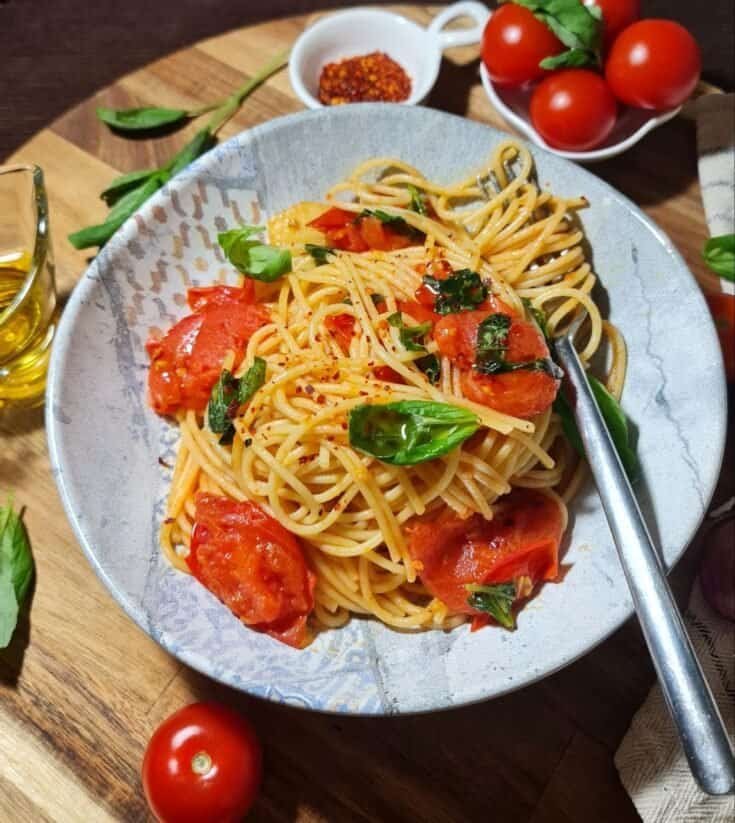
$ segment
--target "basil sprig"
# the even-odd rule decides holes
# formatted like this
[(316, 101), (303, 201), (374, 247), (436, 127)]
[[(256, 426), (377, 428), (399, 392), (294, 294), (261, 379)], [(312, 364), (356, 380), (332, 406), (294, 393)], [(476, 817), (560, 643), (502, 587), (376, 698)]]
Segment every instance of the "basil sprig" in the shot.
[(175, 175), (215, 144), (217, 132), (237, 111), (249, 94), (269, 77), (287, 64), (289, 51), (277, 55), (267, 63), (246, 82), (225, 99), (193, 111), (154, 107), (119, 110), (104, 108), (98, 109), (98, 117), (113, 128), (123, 132), (137, 132), (180, 124), (213, 109), (211, 120), (170, 161), (159, 168), (135, 171), (118, 177), (100, 195), (108, 206), (114, 207), (103, 223), (85, 228), (69, 235), (68, 239), (75, 248), (80, 249), (104, 245), (132, 214)]
[(426, 204), (425, 195), (415, 186), (411, 183), (407, 184), (407, 189), (410, 195), (410, 201), (409, 205), (411, 210), (423, 216), (427, 215), (428, 212)]
[(533, 12), (534, 16), (547, 26), (568, 49), (564, 52), (541, 60), (539, 65), (543, 68), (551, 70), (563, 67), (578, 67), (586, 65), (599, 65), (602, 34), (602, 13), (597, 5), (586, 6), (579, 0), (512, 0), (517, 4), (527, 8)]
[(530, 361), (512, 362), (506, 360), (507, 344), (508, 335), (512, 322), (509, 316), (499, 313), (488, 315), (478, 326), (476, 341), (476, 356), (474, 367), (480, 374), (493, 375), (518, 371), (542, 371), (559, 380), (563, 376), (558, 366), (549, 358), (538, 358)]
[(716, 273), (721, 277), (732, 282), (735, 281), (735, 234), (728, 234), (710, 238), (706, 243), (703, 250), (703, 257), (707, 265)]
[[(625, 414), (618, 402), (607, 390), (603, 384), (593, 376), (588, 374), (587, 378), (616, 449), (630, 481), (634, 482), (639, 474), (639, 465), (634, 440)], [(581, 457), (585, 458), (584, 446), (575, 421), (572, 409), (563, 392), (559, 392), (553, 406), (555, 412), (560, 416), (564, 434)]]
[(253, 364), (241, 378), (236, 378), (227, 370), (223, 370), (212, 390), (207, 409), (207, 418), (209, 427), (212, 432), (221, 434), (219, 443), (225, 445), (232, 442), (235, 431), (232, 421), (241, 406), (250, 401), (259, 388), (264, 384), (266, 372), (266, 361), (259, 357), (255, 357)]
[(477, 273), (467, 269), (455, 271), (448, 278), (441, 280), (429, 275), (423, 276), (423, 283), (436, 295), (434, 311), (441, 315), (474, 309), (487, 298), (488, 290)]
[(395, 312), (387, 318), (388, 324), (399, 330), (399, 338), (403, 346), (409, 351), (426, 351), (425, 346), (417, 341), (422, 338), (431, 330), (432, 326), (431, 322), (427, 322), (411, 326), (405, 325), (400, 312)]
[(263, 227), (247, 225), (218, 234), (218, 242), (228, 260), (236, 269), (250, 278), (265, 282), (273, 282), (283, 275), (291, 271), (292, 263), (290, 250), (268, 245), (253, 237), (265, 231)]
[(480, 424), (478, 418), (468, 410), (448, 404), (421, 400), (409, 400), (385, 404), (365, 404), (353, 408), (349, 414), (349, 441), (352, 446), (386, 463), (398, 465), (414, 465), (444, 455), (457, 447), (478, 430)]
[(186, 122), (191, 118), (198, 116), (202, 111), (189, 111), (181, 109), (154, 107), (133, 108), (118, 110), (102, 107), (96, 109), (97, 118), (115, 130), (132, 132), (153, 130), (164, 127), (169, 127)]
[(20, 515), (14, 511), (10, 498), (5, 506), (0, 508), (0, 649), (8, 647), (16, 627), (19, 611), (27, 595), (32, 579), (34, 566), (27, 534)]
[(468, 604), (472, 608), (489, 613), (503, 628), (514, 629), (516, 624), (514, 615), (512, 611), (512, 607), (517, 595), (516, 586), (513, 582), (485, 585), (469, 584), (465, 587), (469, 593)]

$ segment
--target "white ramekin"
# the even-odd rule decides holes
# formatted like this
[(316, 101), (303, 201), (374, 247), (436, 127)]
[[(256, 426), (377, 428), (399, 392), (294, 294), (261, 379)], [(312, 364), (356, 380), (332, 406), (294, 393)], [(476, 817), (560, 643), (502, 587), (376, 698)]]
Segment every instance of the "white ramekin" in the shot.
[[(308, 108), (318, 108), (322, 106), (318, 98), (318, 84), (322, 67), (327, 63), (376, 51), (384, 52), (401, 65), (410, 77), (412, 85), (411, 93), (405, 104), (414, 105), (423, 101), (436, 82), (442, 53), (446, 49), (480, 42), (490, 12), (482, 3), (466, 0), (451, 5), (434, 18), (429, 26), (425, 28), (399, 14), (372, 8), (355, 8), (324, 17), (303, 32), (294, 45), (289, 64), (290, 81), (295, 93)], [(460, 17), (469, 17), (475, 22), (471, 28), (443, 31), (444, 27), (451, 21)]]

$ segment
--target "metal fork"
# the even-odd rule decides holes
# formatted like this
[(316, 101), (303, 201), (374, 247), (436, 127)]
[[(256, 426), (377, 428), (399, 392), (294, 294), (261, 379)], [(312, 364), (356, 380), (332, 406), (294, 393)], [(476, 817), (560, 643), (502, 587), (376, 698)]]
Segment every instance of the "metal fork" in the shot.
[(593, 394), (574, 344), (574, 338), (587, 316), (583, 311), (566, 333), (554, 342), (555, 357), (564, 370), (575, 395), (572, 405), (589, 464), (631, 593), (640, 624), (670, 713), (675, 724), (691, 771), (702, 790), (711, 795), (729, 794), (735, 792), (735, 759), (718, 709), (695, 654), (665, 575), (665, 570), (646, 525), (634, 494)]

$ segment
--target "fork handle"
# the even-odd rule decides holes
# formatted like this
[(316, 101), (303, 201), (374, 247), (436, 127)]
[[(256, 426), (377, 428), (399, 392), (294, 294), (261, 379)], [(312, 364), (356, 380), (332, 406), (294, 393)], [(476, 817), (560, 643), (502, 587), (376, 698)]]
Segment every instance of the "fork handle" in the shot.
[(691, 644), (665, 575), (663, 564), (656, 550), (617, 452), (598, 407), (571, 339), (564, 336), (555, 342), (556, 354), (575, 392), (574, 413), (590, 466), (628, 584), (643, 633), (670, 713), (674, 721), (692, 773), (703, 791), (711, 795), (731, 794), (735, 789), (735, 760), (720, 714)]

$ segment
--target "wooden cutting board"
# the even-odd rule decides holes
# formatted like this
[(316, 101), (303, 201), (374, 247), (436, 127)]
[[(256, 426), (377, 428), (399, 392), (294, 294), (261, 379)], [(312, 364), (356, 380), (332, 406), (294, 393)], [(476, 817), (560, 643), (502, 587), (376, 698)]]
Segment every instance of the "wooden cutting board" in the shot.
[[(0, 494), (14, 489), (17, 504), (24, 505), (37, 568), (36, 590), (10, 648), (0, 653), (0, 820), (10, 822), (148, 820), (139, 780), (139, 766), (146, 741), (159, 721), (193, 699), (220, 699), (250, 715), (265, 745), (265, 782), (251, 819), (266, 821), (502, 821), (623, 823), (639, 819), (617, 778), (611, 756), (654, 678), (638, 628), (632, 622), (584, 659), (541, 683), (492, 702), (431, 716), (361, 719), (311, 714), (259, 701), (214, 684), (168, 656), (125, 616), (90, 569), (68, 526), (50, 473), (41, 410), (1, 417)], [(114, 135), (95, 118), (95, 106), (160, 105), (191, 108), (222, 97), (270, 57), (293, 42), (310, 18), (294, 17), (231, 32), (172, 55), (126, 77), (69, 112), (22, 147), (9, 161), (37, 163), (46, 173), (60, 293), (66, 298), (88, 262), (89, 253), (75, 251), (66, 240), (67, 233), (103, 219), (106, 210), (98, 194), (118, 173), (160, 164), (185, 142), (196, 127), (159, 140), (128, 140)], [(694, 129), (691, 124), (676, 119), (621, 157), (593, 169), (639, 204), (667, 231), (694, 271), (703, 275), (699, 253), (707, 233), (696, 176)], [(476, 46), (449, 52), (430, 105), (506, 128), (501, 118), (492, 110), (479, 83)], [(258, 90), (222, 132), (223, 139), (265, 120), (301, 109), (284, 71)], [(683, 592), (693, 577), (691, 552), (675, 576)], [(438, 9), (399, 7), (408, 16), (426, 24)], [(80, 387), (93, 401), (95, 387)]]

